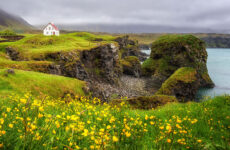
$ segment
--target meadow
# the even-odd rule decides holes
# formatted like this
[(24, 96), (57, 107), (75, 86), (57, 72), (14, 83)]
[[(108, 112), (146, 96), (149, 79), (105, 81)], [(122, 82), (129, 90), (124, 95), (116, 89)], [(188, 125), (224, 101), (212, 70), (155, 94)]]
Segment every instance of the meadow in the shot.
[(180, 103), (174, 103), (165, 105), (154, 110), (132, 110), (126, 103), (122, 103), (116, 106), (112, 106), (107, 103), (103, 103), (97, 98), (78, 97), (72, 98), (69, 94), (64, 98), (55, 99), (48, 97), (41, 99), (36, 98), (30, 94), (18, 95), (13, 95), (1, 98), (0, 105), (0, 147), (3, 149), (64, 149), (68, 150), (77, 149), (125, 149), (129, 150), (134, 149), (205, 149), (213, 150), (218, 149), (229, 149), (230, 135), (230, 96), (222, 96), (211, 99), (207, 98), (204, 102), (198, 103), (192, 102), (184, 104)]

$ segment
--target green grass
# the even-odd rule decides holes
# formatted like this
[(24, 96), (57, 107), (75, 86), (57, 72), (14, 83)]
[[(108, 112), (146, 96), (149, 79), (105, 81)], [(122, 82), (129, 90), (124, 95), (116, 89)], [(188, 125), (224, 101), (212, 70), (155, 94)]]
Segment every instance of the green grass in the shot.
[(123, 103), (118, 107), (114, 108), (107, 104), (97, 105), (100, 101), (97, 99), (89, 99), (81, 98), (73, 100), (66, 104), (64, 100), (35, 99), (27, 94), (24, 96), (13, 95), (0, 101), (0, 122), (1, 126), (0, 133), (0, 147), (3, 149), (91, 149), (123, 149), (127, 150), (134, 149), (152, 150), (159, 149), (175, 149), (179, 150), (190, 149), (206, 149), (210, 150), (223, 149), (229, 149), (230, 135), (230, 96), (222, 96), (199, 103), (193, 103), (181, 104), (177, 103), (169, 104), (154, 110), (136, 110), (130, 109), (127, 105)]
[[(82, 32), (76, 32), (78, 33), (62, 34), (59, 36), (47, 36), (32, 34), (26, 34), (24, 39), (14, 42), (12, 42), (0, 43), (0, 51), (1, 51), (5, 52), (5, 48), (7, 47), (11, 47), (18, 51), (23, 59), (31, 59), (38, 58), (43, 55), (47, 53), (66, 51), (81, 50), (88, 50), (99, 45), (108, 43), (112, 43), (112, 41), (115, 37), (108, 35), (95, 35), (90, 33)], [(103, 41), (94, 41), (97, 39), (101, 39)]]
[(0, 69), (0, 95), (2, 96), (11, 94), (12, 92), (17, 93), (19, 94), (28, 92), (32, 92), (33, 95), (40, 96), (48, 95), (49, 96), (58, 98), (64, 96), (68, 93), (76, 95), (83, 96), (85, 95), (82, 89), (85, 85), (86, 84), (82, 81), (76, 79), (59, 76), (40, 73), (29, 71), (27, 71), (15, 70), (15, 74), (7, 74), (6, 71), (8, 69)]
[(13, 61), (9, 59), (7, 59), (5, 55), (3, 54), (5, 53), (0, 53), (0, 69), (8, 68), (12, 68), (17, 69), (29, 71), (34, 71), (46, 73), (49, 72), (48, 68), (52, 63), (53, 62), (45, 61)]

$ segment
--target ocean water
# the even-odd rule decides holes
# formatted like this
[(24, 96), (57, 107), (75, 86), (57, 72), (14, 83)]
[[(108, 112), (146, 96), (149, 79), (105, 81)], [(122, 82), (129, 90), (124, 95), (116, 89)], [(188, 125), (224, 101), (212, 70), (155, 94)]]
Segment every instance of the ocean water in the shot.
[(230, 49), (214, 48), (210, 49), (207, 49), (208, 54), (208, 58), (207, 65), (209, 74), (215, 85), (215, 87), (210, 89), (200, 89), (197, 94), (197, 98), (201, 98), (205, 96), (210, 96), (212, 97), (220, 95), (229, 94), (230, 94)]
[[(215, 85), (215, 87), (210, 89), (205, 88), (201, 89), (197, 92), (197, 99), (200, 99), (207, 96), (211, 96), (212, 97), (220, 95), (229, 94), (230, 94), (230, 49), (214, 48), (208, 48), (207, 50), (208, 54), (208, 58), (207, 65), (209, 74)], [(141, 50), (147, 54), (150, 54), (151, 51), (149, 50)]]

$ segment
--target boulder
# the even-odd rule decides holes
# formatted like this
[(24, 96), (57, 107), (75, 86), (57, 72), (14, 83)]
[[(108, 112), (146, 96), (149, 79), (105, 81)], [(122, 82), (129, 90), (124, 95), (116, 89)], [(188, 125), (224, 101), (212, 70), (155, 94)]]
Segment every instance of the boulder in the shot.
[(121, 60), (122, 67), (123, 69), (123, 73), (128, 75), (132, 75), (136, 77), (140, 77), (141, 73), (141, 66), (140, 62), (138, 58), (134, 56), (129, 56), (125, 57), (125, 58)]
[(143, 63), (143, 67), (145, 75), (152, 75), (160, 80), (162, 80), (162, 82), (173, 74), (178, 68), (185, 67), (191, 67), (197, 70), (198, 78), (201, 87), (213, 87), (214, 85), (212, 81), (209, 76), (206, 64), (207, 62), (207, 53), (205, 45), (205, 43), (201, 40), (192, 35), (166, 35), (161, 37), (154, 42), (152, 44), (151, 53), (150, 58)]
[(199, 77), (197, 72), (196, 69), (189, 67), (184, 67), (180, 68), (173, 74), (163, 83), (161, 87), (155, 94), (158, 95), (166, 95), (175, 96), (180, 102), (184, 102), (192, 100), (195, 98), (196, 93), (198, 90), (200, 86), (200, 83), (198, 79)]

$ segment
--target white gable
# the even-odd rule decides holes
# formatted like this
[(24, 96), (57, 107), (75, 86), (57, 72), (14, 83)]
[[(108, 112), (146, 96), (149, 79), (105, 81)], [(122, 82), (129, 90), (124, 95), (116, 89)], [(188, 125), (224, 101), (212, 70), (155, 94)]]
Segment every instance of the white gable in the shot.
[(44, 28), (43, 33), (45, 36), (49, 36), (54, 35), (59, 36), (59, 30), (58, 29), (54, 24), (50, 23)]

